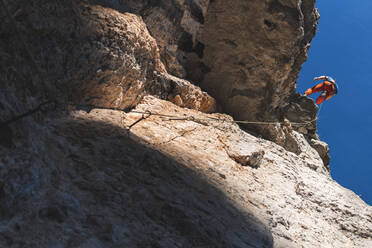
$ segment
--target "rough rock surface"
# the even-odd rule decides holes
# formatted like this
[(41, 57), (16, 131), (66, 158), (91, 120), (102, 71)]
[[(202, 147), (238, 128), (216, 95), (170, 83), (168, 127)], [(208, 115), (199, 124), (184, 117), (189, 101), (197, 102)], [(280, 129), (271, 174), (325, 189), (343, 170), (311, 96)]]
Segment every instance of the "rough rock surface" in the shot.
[(252, 1), (214, 1), (209, 6), (204, 25), (199, 32), (198, 40), (205, 45), (203, 56), (196, 65), (202, 63), (209, 70), (201, 77), (195, 77), (196, 81), (201, 81), (202, 87), (216, 97), (225, 110), (237, 118), (251, 120), (264, 120), (281, 117), (277, 111), (288, 104), (288, 99), (294, 92), (296, 80), (302, 64), (307, 59), (307, 51), (310, 42), (315, 32), (318, 15), (314, 7), (315, 1), (288, 0), (284, 1), (271, 0), (267, 1), (256, 0)]
[[(160, 59), (157, 43), (153, 37), (148, 32), (145, 24), (140, 16), (126, 12), (122, 13), (113, 9), (84, 1), (77, 2), (73, 1), (14, 1), (7, 7), (14, 17), (18, 25), (10, 25), (12, 20), (2, 10), (2, 15), (7, 22), (3, 23), (2, 32), (5, 36), (2, 41), (4, 55), (8, 60), (15, 56), (22, 58), (22, 51), (17, 50), (19, 46), (28, 52), (28, 58), (20, 65), (28, 69), (24, 64), (34, 65), (34, 77), (38, 77), (42, 83), (35, 81), (34, 85), (48, 83), (49, 89), (52, 84), (56, 92), (66, 101), (82, 104), (87, 104), (124, 109), (133, 107), (141, 100), (144, 95), (151, 94), (161, 98), (171, 100), (178, 95), (182, 100), (182, 106), (197, 109), (202, 111), (211, 112), (215, 110), (215, 100), (187, 81), (169, 75)], [(29, 73), (24, 73), (16, 67), (11, 69), (14, 74), (21, 72), (17, 77), (27, 78)], [(6, 60), (3, 67), (8, 67), (12, 63)], [(10, 74), (7, 70), (3, 70), (4, 79), (6, 74)], [(14, 47), (10, 41), (14, 41), (18, 46)], [(22, 46), (22, 36), (26, 46)]]
[[(161, 0), (155, 2), (149, 1), (129, 2), (128, 4), (133, 12), (140, 13), (151, 33), (157, 39), (162, 60), (169, 71), (178, 76), (187, 78), (199, 85), (219, 101), (221, 110), (233, 115), (235, 119), (255, 121), (281, 121), (285, 118), (291, 121), (300, 123), (314, 121), (305, 125), (293, 127), (298, 131), (304, 134), (309, 140), (318, 139), (316, 135), (316, 112), (317, 108), (313, 101), (295, 93), (296, 81), (303, 62), (307, 59), (307, 52), (315, 32), (319, 16), (314, 1), (287, 0), (251, 1), (193, 0), (183, 1)], [(260, 135), (279, 144), (283, 145), (283, 139), (277, 139), (277, 132), (282, 133), (278, 136), (285, 136), (285, 131), (278, 127), (255, 125), (245, 125), (247, 130)]]
[[(301, 152), (297, 155), (272, 142), (247, 134), (236, 125), (231, 123), (231, 117), (220, 114), (206, 115), (199, 112), (180, 108), (171, 103), (151, 97), (145, 97), (132, 114), (113, 110), (92, 109), (90, 113), (72, 108), (67, 112), (50, 113), (43, 117), (43, 127), (28, 117), (13, 126), (15, 149), (0, 148), (1, 157), (0, 161), (1, 201), (0, 243), (2, 247), (237, 247), (369, 247), (372, 243), (372, 207), (366, 205), (358, 196), (334, 182), (329, 176), (317, 152), (307, 143), (302, 134), (297, 133), (302, 142)], [(135, 111), (143, 111), (180, 117), (193, 116), (193, 120), (170, 120), (166, 117), (152, 115), (143, 117)], [(225, 119), (219, 123), (211, 118)], [(249, 164), (240, 162), (244, 158)]]
[[(294, 81), (306, 54), (307, 42), (311, 40), (317, 18), (313, 1), (252, 1), (247, 6), (246, 1), (160, 0), (123, 1), (119, 0), (47, 1), (0, 0), (0, 68), (0, 247), (134, 247), (235, 247), (372, 247), (372, 209), (355, 194), (330, 179), (328, 146), (316, 138), (316, 121), (303, 126), (293, 123), (314, 121), (317, 108), (311, 100), (294, 93)], [(223, 18), (234, 27), (243, 19), (249, 22), (242, 31), (253, 54), (244, 54), (250, 59), (264, 63), (248, 75), (270, 85), (255, 95), (242, 95), (243, 104), (231, 109), (234, 97), (227, 101), (230, 95), (229, 83), (216, 85), (211, 91), (219, 100), (222, 108), (260, 120), (280, 120), (281, 124), (255, 129), (257, 137), (245, 132), (232, 122), (232, 117), (222, 114), (202, 114), (215, 110), (215, 100), (183, 77), (208, 89), (208, 79), (219, 73), (217, 67), (209, 67), (208, 63), (220, 63), (224, 52), (235, 55), (229, 40), (207, 39), (215, 25), (223, 27)], [(292, 51), (286, 42), (277, 52), (270, 47), (271, 42), (280, 42), (281, 34), (277, 29), (292, 37)], [(227, 59), (221, 69), (229, 77), (229, 69), (239, 71), (243, 66)], [(283, 52), (290, 61), (276, 64), (272, 61)], [(247, 79), (245, 83), (234, 89), (251, 91), (252, 81)], [(250, 19), (241, 18), (239, 6), (250, 12)], [(255, 28), (266, 32), (247, 35)], [(249, 105), (251, 100), (261, 101), (261, 105)], [(43, 101), (57, 97), (57, 104)], [(269, 43), (267, 49), (260, 47), (260, 43)], [(218, 48), (215, 61), (212, 48)], [(237, 35), (239, 49), (243, 49)], [(86, 104), (97, 108), (83, 108)], [(127, 109), (127, 113), (115, 109)]]

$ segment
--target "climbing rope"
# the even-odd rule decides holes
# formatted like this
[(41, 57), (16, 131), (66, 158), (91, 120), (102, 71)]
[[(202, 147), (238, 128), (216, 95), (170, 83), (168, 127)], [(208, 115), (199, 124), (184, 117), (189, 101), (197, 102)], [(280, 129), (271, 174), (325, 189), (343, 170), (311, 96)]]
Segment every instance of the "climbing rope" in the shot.
[(12, 118), (8, 120), (1, 122), (0, 123), (0, 128), (4, 126), (8, 125), (17, 121), (23, 118), (31, 115), (38, 112), (42, 111), (46, 111), (49, 109), (55, 109), (56, 107), (55, 102), (53, 101), (47, 100), (47, 101), (40, 103), (38, 106), (19, 115), (15, 116)]
[[(158, 116), (167, 118), (171, 121), (176, 120), (182, 120), (187, 121), (202, 122), (209, 121), (226, 122), (240, 124), (246, 124), (267, 125), (282, 125), (286, 123), (284, 122), (272, 122), (256, 121), (234, 120), (230, 120), (222, 119), (214, 117), (201, 118), (197, 118), (193, 116), (181, 117), (180, 116), (164, 114), (154, 113), (150, 111), (142, 111), (134, 110), (128, 113), (144, 114)], [(320, 114), (321, 104), (318, 111), (318, 112), (315, 118), (312, 120), (304, 122), (288, 122), (292, 125), (299, 126), (304, 125), (308, 125), (318, 120), (319, 112)]]
[[(85, 109), (85, 111), (90, 112), (93, 108), (100, 109), (106, 109), (126, 112), (127, 114), (133, 113), (136, 114), (141, 114), (142, 118), (131, 125), (137, 124), (141, 120), (145, 119), (151, 116), (157, 116), (165, 118), (169, 121), (174, 121), (178, 120), (189, 121), (200, 123), (211, 121), (221, 122), (226, 123), (247, 124), (264, 125), (282, 125), (286, 122), (272, 122), (256, 121), (234, 120), (228, 120), (214, 117), (198, 118), (191, 116), (182, 117), (175, 115), (166, 114), (154, 113), (148, 110), (144, 111), (134, 110), (127, 112), (128, 109), (90, 105), (86, 105), (68, 104), (68, 105), (76, 107), (79, 109)], [(52, 105), (51, 109), (57, 109), (56, 101), (47, 100), (38, 105), (37, 107), (26, 112), (20, 115), (14, 117), (6, 121), (0, 122), (0, 126), (3, 125), (7, 125), (39, 111), (43, 111), (45, 105)], [(308, 125), (318, 120), (322, 104), (319, 107), (318, 112), (315, 118), (309, 121), (303, 122), (295, 122), (287, 121), (292, 125), (297, 126)]]

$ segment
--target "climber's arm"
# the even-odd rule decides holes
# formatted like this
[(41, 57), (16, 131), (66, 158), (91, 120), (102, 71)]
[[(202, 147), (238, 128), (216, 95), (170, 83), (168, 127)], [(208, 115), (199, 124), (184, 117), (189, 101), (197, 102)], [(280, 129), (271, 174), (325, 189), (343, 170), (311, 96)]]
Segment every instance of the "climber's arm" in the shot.
[(316, 77), (315, 76), (314, 81), (321, 80), (328, 80), (328, 76), (318, 76), (320, 77)]
[(313, 87), (308, 89), (307, 91), (306, 89), (305, 95), (307, 96), (314, 93), (322, 91), (324, 87), (324, 84), (322, 83), (319, 84)]

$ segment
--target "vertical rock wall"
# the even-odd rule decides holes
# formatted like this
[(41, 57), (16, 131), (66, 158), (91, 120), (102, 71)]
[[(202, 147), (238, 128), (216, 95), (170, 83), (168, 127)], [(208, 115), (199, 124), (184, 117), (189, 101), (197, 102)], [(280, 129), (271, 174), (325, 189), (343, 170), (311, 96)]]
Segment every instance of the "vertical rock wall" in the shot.
[[(209, 6), (204, 25), (199, 32), (197, 38), (204, 46), (203, 57), (199, 59), (192, 55), (188, 71), (192, 80), (201, 82), (201, 86), (215, 97), (221, 104), (224, 110), (239, 119), (250, 120), (275, 120), (282, 117), (281, 109), (288, 105), (288, 101), (295, 91), (295, 85), (302, 63), (306, 60), (309, 43), (315, 33), (318, 15), (314, 5), (316, 1), (281, 1), (275, 0), (263, 1), (259, 0), (253, 1), (217, 1), (212, 2)], [(201, 72), (203, 69), (206, 73)]]
[[(3, 29), (6, 36), (3, 40), (4, 48), (14, 42), (14, 46), (4, 50), (6, 56), (18, 58), (23, 61), (21, 65), (14, 65), (14, 70), (20, 72), (18, 77), (27, 78), (31, 66), (33, 71), (29, 85), (35, 93), (43, 91), (44, 95), (54, 93), (61, 101), (77, 104), (84, 104), (123, 109), (134, 107), (145, 95), (150, 94), (172, 101), (177, 95), (179, 105), (208, 112), (214, 111), (215, 100), (187, 81), (169, 75), (161, 60), (156, 40), (151, 36), (141, 16), (128, 12), (129, 6), (102, 1), (69, 1), (65, 2), (53, 1), (14, 1), (6, 6), (13, 18), (8, 17), (4, 8), (3, 14), (5, 22)], [(13, 86), (19, 84), (19, 78), (5, 82)], [(3, 70), (4, 75), (9, 72)], [(28, 69), (23, 73), (24, 68)]]
[[(230, 1), (214, 0), (91, 0), (73, 1), (0, 0), (0, 122), (0, 247), (113, 247), (270, 247), (371, 247), (372, 210), (355, 194), (343, 188), (331, 179), (326, 167), (329, 162), (327, 145), (316, 139), (316, 124), (295, 127), (287, 120), (299, 122), (308, 121), (315, 117), (316, 107), (312, 101), (295, 93), (295, 81), (314, 33), (318, 16), (313, 1), (273, 0)], [(214, 112), (215, 100), (196, 86), (197, 83), (217, 98), (221, 108), (242, 119), (283, 122), (268, 128), (254, 126), (250, 129), (280, 145), (245, 132), (232, 122), (232, 117), (222, 114), (207, 115), (201, 112)], [(161, 115), (141, 114), (129, 110), (134, 107), (142, 112), (150, 111)], [(57, 104), (42, 104), (45, 99), (57, 98)], [(85, 109), (78, 105), (89, 105), (107, 109)]]
[[(157, 40), (162, 60), (167, 69), (175, 75), (186, 78), (211, 94), (219, 104), (219, 110), (233, 115), (236, 119), (252, 121), (281, 121), (285, 118), (293, 122), (309, 124), (292, 127), (305, 135), (309, 140), (316, 139), (316, 115), (317, 107), (312, 101), (295, 93), (296, 81), (302, 64), (306, 59), (311, 40), (314, 36), (319, 15), (315, 7), (315, 1), (204, 1), (177, 1), (163, 0), (154, 2), (150, 1), (130, 5), (134, 12), (141, 13), (150, 32)], [(282, 127), (251, 125), (245, 125), (246, 129), (284, 146), (289, 140)]]

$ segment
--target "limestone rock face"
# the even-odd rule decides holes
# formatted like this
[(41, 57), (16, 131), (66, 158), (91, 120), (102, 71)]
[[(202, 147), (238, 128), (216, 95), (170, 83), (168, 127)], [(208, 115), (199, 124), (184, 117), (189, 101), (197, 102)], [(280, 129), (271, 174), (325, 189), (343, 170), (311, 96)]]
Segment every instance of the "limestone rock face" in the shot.
[[(216, 186), (221, 188), (232, 201), (241, 209), (249, 211), (271, 230), (272, 241), (268, 244), (257, 242), (244, 244), (245, 238), (241, 236), (235, 241), (230, 241), (233, 247), (367, 247), (372, 246), (372, 207), (365, 204), (357, 195), (342, 187), (331, 179), (317, 151), (310, 146), (302, 134), (292, 130), (292, 135), (298, 139), (299, 149), (298, 155), (286, 150), (272, 142), (255, 137), (244, 132), (236, 125), (229, 123), (231, 117), (217, 114), (209, 116), (193, 111), (184, 112), (166, 102), (147, 97), (138, 107), (139, 111), (150, 110), (155, 113), (180, 116), (185, 115), (194, 117), (194, 121), (163, 121), (156, 116), (152, 116), (132, 127), (133, 138), (139, 142), (158, 149), (163, 153), (198, 171), (213, 181)], [(140, 116), (129, 113), (124, 123), (128, 126)], [(224, 121), (216, 122), (215, 117)]]
[[(254, 121), (282, 121), (284, 117), (293, 122), (306, 123), (308, 124), (294, 127), (299, 132), (305, 134), (307, 139), (318, 139), (316, 135), (316, 105), (308, 98), (299, 96), (295, 93), (296, 81), (302, 64), (307, 58), (307, 52), (316, 29), (317, 21), (319, 17), (314, 0), (308, 1), (279, 1), (275, 0), (265, 1), (258, 0), (252, 1), (239, 0), (235, 1), (204, 1), (198, 0), (180, 1), (163, 0), (155, 2), (128, 3), (133, 10), (141, 14), (151, 33), (158, 42), (161, 58), (167, 69), (176, 75), (187, 78), (200, 86), (218, 100), (220, 110), (233, 115), (235, 119)], [(250, 131), (282, 145), (283, 141), (277, 139), (277, 132), (284, 136), (286, 132), (279, 127), (264, 126), (251, 124), (244, 127)]]
[[(315, 1), (279, 1), (275, 0), (263, 1), (259, 0), (249, 1), (214, 1), (210, 5), (203, 25), (197, 37), (204, 46), (203, 56), (192, 69), (201, 63), (209, 70), (200, 77), (195, 76), (204, 88), (214, 96), (223, 104), (223, 108), (237, 118), (251, 120), (266, 120), (270, 118), (275, 118), (275, 112), (287, 105), (288, 99), (294, 92), (297, 77), (302, 64), (307, 59), (307, 50), (315, 31), (318, 16), (314, 5)], [(276, 117), (280, 117), (278, 112)]]
[[(295, 81), (313, 34), (318, 16), (312, 1), (280, 0), (276, 1), (138, 0), (27, 1), (17, 0), (0, 0), (0, 170), (0, 247), (77, 247), (81, 248), (148, 247), (216, 247), (227, 248), (256, 247), (372, 247), (372, 208), (352, 192), (340, 186), (329, 176), (329, 146), (318, 140), (316, 133), (316, 106), (310, 99), (295, 93)], [(247, 127), (251, 134), (243, 131), (228, 114), (215, 113), (216, 101), (208, 93), (218, 99), (218, 108), (230, 112), (236, 118), (276, 122), (265, 126), (252, 125)], [(197, 85), (201, 85), (209, 93), (202, 91)]]
[[(4, 247), (196, 247), (200, 246), (225, 247), (371, 247), (372, 207), (365, 204), (360, 198), (331, 179), (318, 154), (306, 141), (303, 135), (292, 131), (302, 142), (297, 155), (272, 142), (247, 134), (231, 121), (231, 116), (219, 114), (207, 115), (197, 111), (181, 108), (169, 102), (146, 96), (133, 112), (126, 113), (114, 110), (94, 109), (88, 113), (71, 107), (68, 112), (50, 112), (44, 115), (41, 124), (29, 117), (12, 125), (14, 148), (0, 147), (1, 217), (0, 245)], [(149, 111), (154, 115), (141, 114)]]
[[(76, 103), (124, 109), (133, 107), (141, 100), (144, 95), (151, 94), (164, 99), (171, 99), (178, 95), (182, 98), (184, 107), (196, 108), (202, 111), (215, 111), (215, 100), (187, 81), (178, 79), (169, 75), (160, 59), (159, 49), (155, 40), (149, 33), (145, 24), (140, 16), (85, 1), (76, 2), (42, 1), (29, 1), (22, 6), (23, 1), (13, 1), (8, 8), (11, 13), (15, 13), (16, 29), (11, 29), (12, 20), (2, 12), (5, 22), (3, 30), (10, 35), (4, 39), (4, 43), (13, 40), (28, 53), (28, 63), (34, 66), (36, 76), (42, 75), (41, 82), (35, 82), (36, 86), (46, 84), (54, 89), (63, 100)], [(4, 50), (7, 56), (17, 55), (22, 56), (17, 49)], [(26, 44), (22, 46), (22, 37)], [(26, 73), (20, 77), (27, 77)]]

